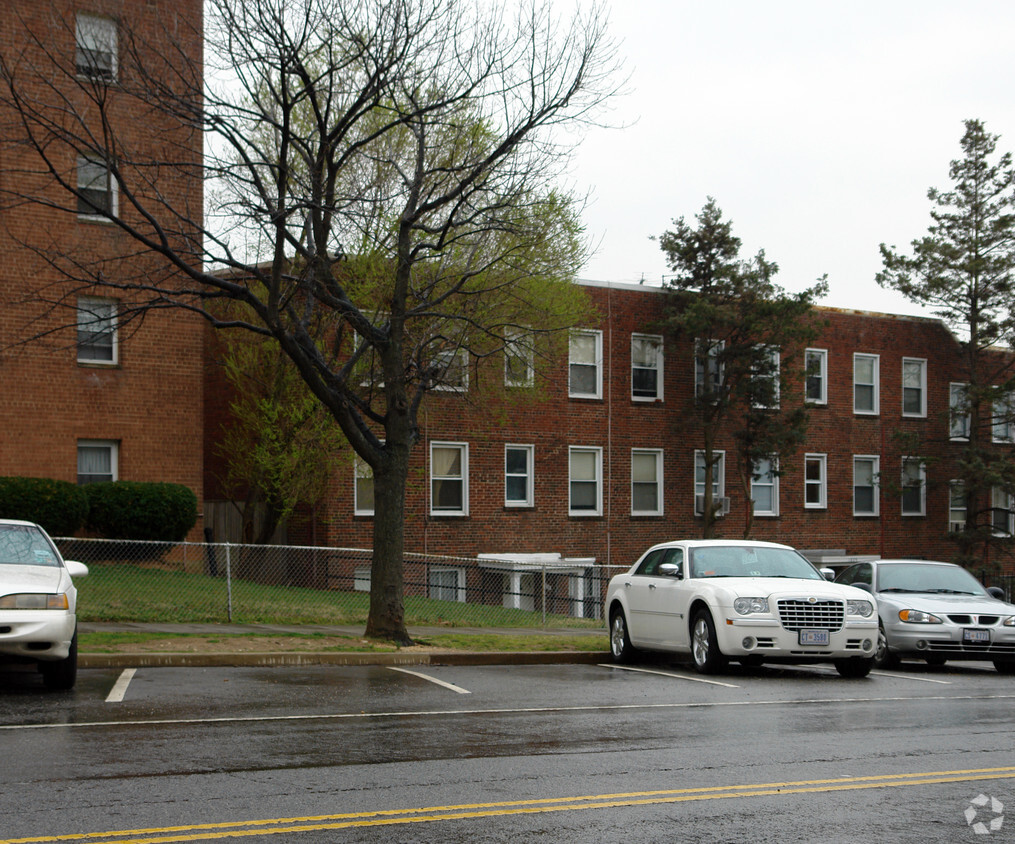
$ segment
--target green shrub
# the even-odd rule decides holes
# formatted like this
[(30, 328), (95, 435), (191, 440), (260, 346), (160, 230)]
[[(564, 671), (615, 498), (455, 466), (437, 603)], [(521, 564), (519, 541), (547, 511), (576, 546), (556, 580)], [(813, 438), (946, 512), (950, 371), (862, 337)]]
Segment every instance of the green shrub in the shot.
[(115, 481), (92, 484), (85, 486), (89, 504), (87, 520), (87, 528), (104, 538), (173, 542), (182, 541), (197, 521), (197, 499), (192, 490), (180, 484)]
[(14, 477), (0, 477), (0, 518), (19, 519), (38, 523), (52, 536), (71, 536), (84, 524), (88, 511), (88, 499), (84, 488), (71, 482), (42, 478)]

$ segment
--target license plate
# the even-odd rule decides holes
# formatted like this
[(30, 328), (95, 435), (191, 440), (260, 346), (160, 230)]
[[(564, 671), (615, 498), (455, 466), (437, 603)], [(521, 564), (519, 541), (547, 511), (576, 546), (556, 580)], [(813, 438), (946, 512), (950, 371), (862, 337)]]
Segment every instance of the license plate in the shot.
[(963, 628), (963, 642), (979, 644), (984, 643), (990, 643), (991, 639), (989, 629)]
[(830, 643), (829, 631), (825, 629), (803, 629), (799, 631), (799, 645), (826, 646)]

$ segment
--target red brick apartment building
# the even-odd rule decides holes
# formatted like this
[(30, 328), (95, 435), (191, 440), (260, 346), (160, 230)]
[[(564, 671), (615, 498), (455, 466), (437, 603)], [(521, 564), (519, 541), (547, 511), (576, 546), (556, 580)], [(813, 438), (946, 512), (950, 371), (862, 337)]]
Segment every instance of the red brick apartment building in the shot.
[[(177, 311), (154, 312), (127, 327), (119, 320), (117, 296), (68, 282), (34, 249), (55, 249), (80, 258), (130, 256), (137, 247), (112, 224), (52, 184), (30, 146), (15, 146), (17, 116), (0, 108), (0, 120), (5, 136), (0, 161), (0, 302), (0, 475), (48, 477), (72, 481), (115, 479), (182, 483), (203, 499), (203, 327), (201, 321)], [(200, 162), (201, 136), (170, 127), (156, 127), (119, 89), (131, 71), (123, 32), (132, 31), (141, 50), (159, 50), (168, 28), (196, 63), (202, 60), (202, 0), (88, 0), (82, 4), (64, 0), (6, 0), (0, 20), (0, 46), (5, 57), (19, 57), (21, 93), (31, 100), (62, 105), (83, 115), (101, 138), (102, 130), (95, 104), (80, 87), (97, 81), (108, 95), (115, 133), (142, 158), (149, 138), (171, 135), (177, 152)], [(118, 192), (104, 168), (68, 146), (59, 151), (66, 179), (88, 189), (93, 202), (118, 205)], [(202, 208), (202, 181), (166, 176), (157, 186), (176, 207)], [(12, 191), (44, 196), (53, 206), (12, 202)], [(62, 294), (68, 307), (50, 313), (32, 293), (49, 298)], [(132, 272), (131, 257), (123, 258), (123, 273)], [(17, 342), (32, 335), (43, 338), (21, 346)]]
[[(503, 361), (484, 362), (465, 391), (431, 395), (423, 413), (406, 516), (406, 550), (449, 555), (547, 555), (628, 566), (650, 543), (702, 533), (695, 498), (703, 493), (703, 479), (695, 477), (697, 437), (684, 421), (696, 374), (691, 351), (657, 335), (665, 296), (658, 288), (588, 282), (583, 283), (601, 318), (574, 333), (570, 359), (557, 362), (546, 389), (519, 399), (505, 383)], [(955, 546), (946, 538), (950, 522), (965, 517), (951, 510), (948, 458), (960, 448), (949, 410), (952, 385), (962, 381), (957, 341), (939, 320), (819, 307), (820, 336), (806, 352), (816, 374), (806, 383), (811, 412), (807, 443), (781, 463), (782, 474), (754, 484), (754, 537), (827, 552), (825, 558), (857, 555), (951, 557)], [(370, 480), (350, 469), (335, 480), (333, 495), (317, 526), (317, 542), (348, 547), (369, 547), (371, 540)], [(730, 500), (717, 535), (741, 537), (745, 523), (745, 501), (729, 462), (715, 484), (716, 494)], [(928, 467), (907, 457), (896, 433), (917, 434), (923, 454), (940, 458)], [(719, 443), (732, 461), (731, 442)]]

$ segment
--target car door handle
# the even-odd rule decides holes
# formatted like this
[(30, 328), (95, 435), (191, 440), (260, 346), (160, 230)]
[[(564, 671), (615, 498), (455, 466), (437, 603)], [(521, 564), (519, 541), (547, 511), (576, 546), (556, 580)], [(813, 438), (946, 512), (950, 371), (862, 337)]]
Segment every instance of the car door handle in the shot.
[(648, 587), (650, 590), (654, 590), (657, 588), (655, 583), (650, 583)]

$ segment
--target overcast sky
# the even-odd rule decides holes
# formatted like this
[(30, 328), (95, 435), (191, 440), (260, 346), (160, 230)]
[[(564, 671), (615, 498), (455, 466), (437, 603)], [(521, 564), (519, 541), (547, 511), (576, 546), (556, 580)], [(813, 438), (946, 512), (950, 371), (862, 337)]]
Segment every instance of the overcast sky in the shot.
[(599, 250), (580, 275), (599, 281), (659, 283), (666, 270), (663, 253), (650, 238), (671, 228), (672, 219), (684, 216), (690, 221), (712, 195), (743, 242), (744, 257), (763, 249), (781, 267), (776, 281), (790, 291), (800, 290), (827, 272), (831, 292), (822, 304), (895, 313), (921, 313), (900, 295), (879, 289), (873, 278), (881, 267), (880, 242), (907, 248), (930, 224), (927, 188), (949, 186), (948, 164), (959, 155), (965, 118), (983, 119), (989, 132), (1001, 135), (999, 151), (1015, 151), (1015, 3), (1010, 0), (852, 0), (848, 3), (795, 0), (608, 0), (612, 33), (620, 42), (630, 76), (629, 94), (616, 100), (610, 120), (627, 128), (591, 131), (577, 153), (572, 174), (577, 189), (592, 189), (584, 221)]

